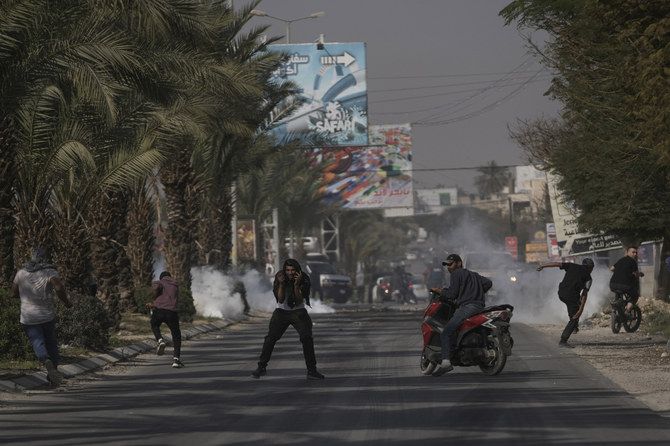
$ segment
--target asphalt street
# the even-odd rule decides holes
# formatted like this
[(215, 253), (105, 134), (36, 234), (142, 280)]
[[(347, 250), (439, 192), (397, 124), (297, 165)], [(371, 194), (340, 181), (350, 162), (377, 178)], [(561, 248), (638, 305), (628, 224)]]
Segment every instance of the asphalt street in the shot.
[(307, 380), (299, 339), (291, 328), (277, 345), (267, 375), (257, 380), (251, 378), (267, 327), (268, 317), (256, 317), (188, 341), (183, 346), (184, 369), (172, 369), (168, 350), (162, 358), (148, 352), (109, 370), (69, 379), (61, 389), (24, 392), (0, 403), (0, 445), (281, 445), (288, 444), (407, 445), (456, 443), (460, 445), (665, 445), (670, 444), (670, 419), (659, 416), (605, 378), (577, 356), (556, 346), (554, 340), (524, 324), (513, 324), (514, 352), (502, 374), (488, 378), (476, 368), (460, 368), (441, 377), (425, 377), (419, 373), (421, 311), (353, 311), (313, 315), (318, 368), (327, 376), (323, 381)]

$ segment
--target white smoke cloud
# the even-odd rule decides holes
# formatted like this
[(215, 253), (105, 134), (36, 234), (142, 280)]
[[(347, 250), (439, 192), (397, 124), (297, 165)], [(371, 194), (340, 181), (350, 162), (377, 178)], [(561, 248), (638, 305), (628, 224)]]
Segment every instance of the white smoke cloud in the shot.
[[(566, 272), (558, 268), (545, 268), (541, 272), (531, 271), (525, 272), (520, 275), (520, 280), (524, 286), (525, 293), (510, 296), (509, 303), (515, 307), (513, 320), (526, 323), (558, 323), (567, 322), (568, 317), (566, 305), (558, 297), (558, 287)], [(606, 267), (597, 264), (591, 275), (593, 279), (585, 308), (582, 315), (581, 320), (591, 317), (594, 313), (598, 313), (608, 304), (610, 295), (609, 284), (611, 273)]]
[[(225, 274), (210, 266), (193, 268), (191, 272), (192, 280), (192, 292), (197, 313), (207, 317), (214, 317), (238, 320), (244, 316), (244, 303), (239, 293), (233, 292), (236, 281), (243, 281), (246, 291), (246, 297), (250, 308), (265, 312), (273, 312), (276, 302), (272, 292), (270, 279), (262, 273), (256, 270), (251, 270), (238, 274)], [(311, 300), (312, 308), (308, 308), (309, 313), (331, 313), (336, 311), (319, 300)]]
[[(514, 306), (514, 313), (512, 321), (527, 323), (566, 323), (568, 319), (566, 305), (558, 299), (558, 285), (563, 279), (565, 272), (559, 268), (547, 268), (539, 272), (534, 270), (537, 264), (518, 263), (517, 282), (513, 283), (507, 279), (493, 278), (493, 289), (498, 297), (489, 296), (487, 300), (489, 304), (507, 303)], [(433, 251), (463, 254), (469, 252), (482, 252), (505, 251), (504, 241), (493, 242), (477, 221), (468, 221), (456, 227), (450, 227), (438, 240), (445, 241), (446, 249), (436, 247)], [(592, 273), (593, 281), (581, 321), (601, 311), (608, 304), (610, 295), (609, 284), (611, 273), (607, 267), (597, 264)], [(581, 263), (581, 257), (574, 261)]]

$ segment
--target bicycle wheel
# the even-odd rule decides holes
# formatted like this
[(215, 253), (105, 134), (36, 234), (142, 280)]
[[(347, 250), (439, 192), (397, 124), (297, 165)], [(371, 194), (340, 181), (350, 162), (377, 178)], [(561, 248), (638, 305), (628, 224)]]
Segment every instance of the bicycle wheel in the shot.
[(624, 317), (623, 326), (626, 332), (632, 332), (636, 331), (639, 327), (641, 323), (641, 311), (638, 306), (634, 305), (632, 308), (628, 317)]
[(616, 334), (619, 333), (622, 325), (619, 315), (619, 313), (617, 309), (612, 309), (611, 315), (611, 328), (612, 332)]

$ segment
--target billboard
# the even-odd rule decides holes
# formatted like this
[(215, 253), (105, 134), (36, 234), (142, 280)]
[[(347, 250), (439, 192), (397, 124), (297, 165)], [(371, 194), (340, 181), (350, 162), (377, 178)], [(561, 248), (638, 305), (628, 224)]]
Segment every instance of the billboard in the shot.
[(578, 228), (577, 219), (579, 212), (573, 201), (567, 200), (557, 187), (558, 179), (556, 176), (547, 172), (547, 181), (555, 229), (557, 243), (562, 257), (566, 257), (572, 255), (590, 253), (607, 250), (614, 248), (621, 247), (621, 243), (619, 239), (612, 235), (593, 235), (579, 232)]
[(238, 217), (237, 222), (237, 235), (236, 239), (237, 257), (239, 261), (246, 262), (254, 261), (257, 259), (256, 244), (256, 232), (255, 219), (248, 217)]
[(368, 146), (367, 96), (366, 75), (366, 52), (365, 43), (325, 43), (317, 45), (313, 44), (282, 44), (269, 46), (269, 50), (288, 53), (290, 58), (271, 76), (271, 81), (280, 82), (287, 80), (296, 84), (300, 90), (298, 97), (305, 102), (300, 108), (280, 122), (271, 134), (280, 139), (289, 134), (298, 137), (302, 134), (317, 135), (329, 146)]
[(320, 192), (325, 195), (326, 203), (338, 205), (346, 209), (359, 209), (413, 207), (413, 196), (411, 167), (411, 128), (409, 124), (401, 125), (379, 125), (369, 126), (371, 147), (330, 147), (313, 150), (315, 161), (321, 163), (323, 168), (323, 176), (326, 184)]

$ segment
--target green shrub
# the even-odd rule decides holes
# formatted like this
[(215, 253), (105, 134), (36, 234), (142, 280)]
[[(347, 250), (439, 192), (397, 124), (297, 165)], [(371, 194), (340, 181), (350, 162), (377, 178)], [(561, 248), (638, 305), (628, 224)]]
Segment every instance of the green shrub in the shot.
[(11, 291), (7, 289), (0, 289), (0, 359), (3, 361), (22, 361), (36, 358), (26, 335), (20, 323), (20, 300), (11, 298)]
[(110, 331), (114, 324), (100, 300), (93, 296), (75, 294), (68, 296), (74, 305), (70, 309), (58, 302), (57, 309), (56, 329), (59, 343), (76, 346), (96, 351), (106, 351), (109, 347)]
[(662, 332), (665, 336), (670, 335), (670, 314), (658, 311), (653, 310), (651, 311), (643, 311), (642, 320), (643, 318), (642, 326), (644, 330), (652, 334)]
[(143, 314), (148, 314), (149, 310), (146, 308), (146, 304), (153, 301), (152, 287), (148, 286), (135, 288), (134, 295), (135, 303), (136, 307), (136, 311)]
[(191, 290), (180, 286), (179, 293), (179, 299), (178, 304), (180, 321), (188, 322), (192, 322), (193, 318), (196, 313), (193, 296)]
[[(179, 287), (179, 292), (178, 309), (180, 321), (188, 322), (192, 322), (196, 311), (191, 290), (184, 287)], [(146, 304), (153, 301), (153, 293), (151, 287), (140, 287), (135, 289), (135, 302), (138, 312), (145, 314), (149, 314), (149, 310), (146, 308)]]

